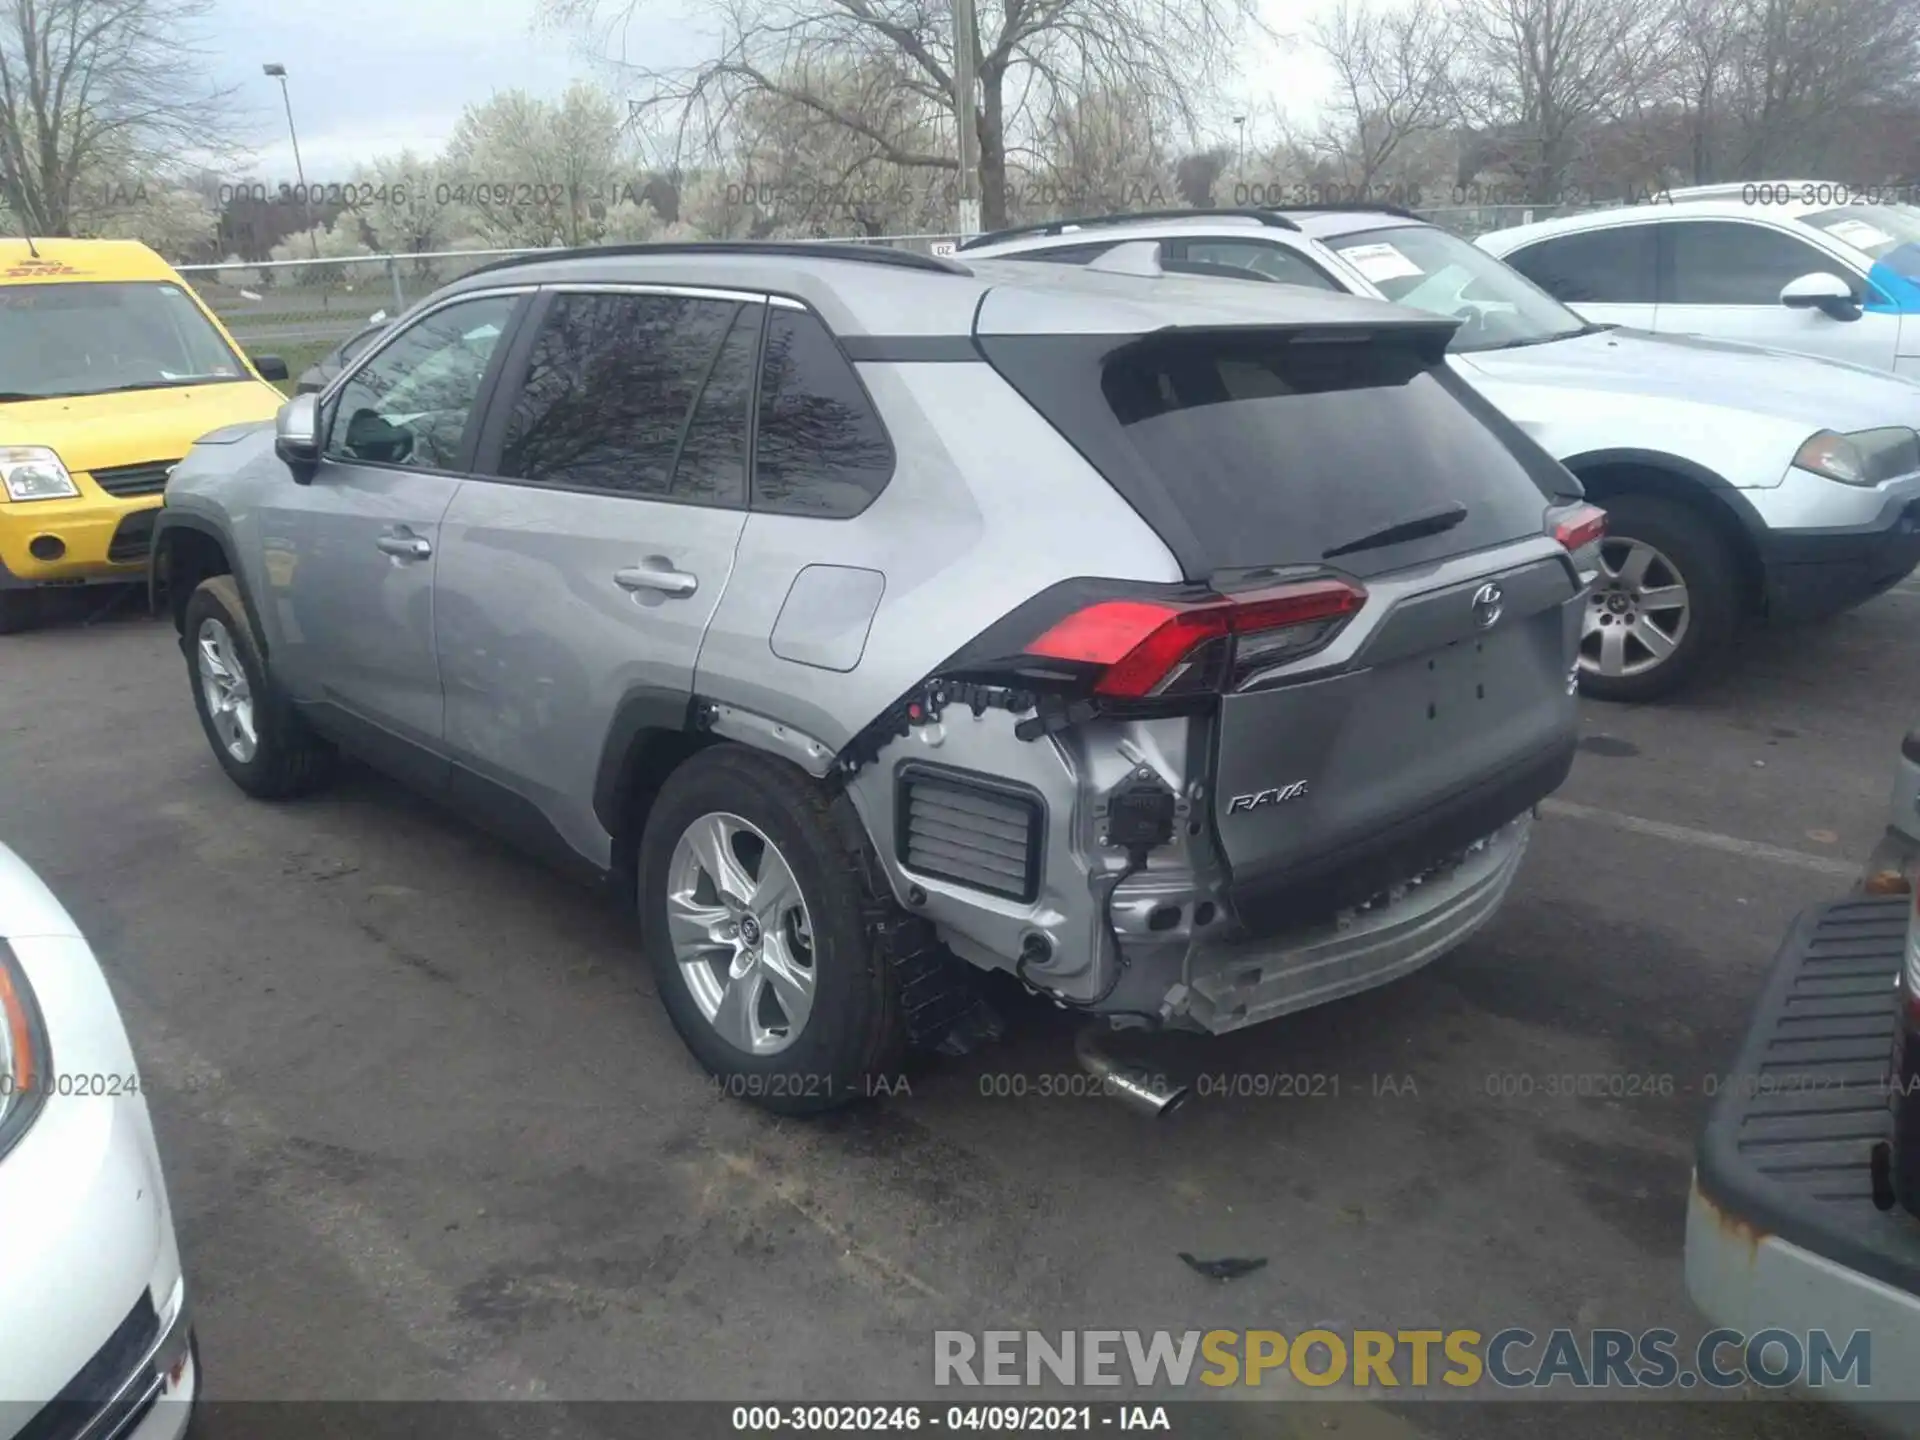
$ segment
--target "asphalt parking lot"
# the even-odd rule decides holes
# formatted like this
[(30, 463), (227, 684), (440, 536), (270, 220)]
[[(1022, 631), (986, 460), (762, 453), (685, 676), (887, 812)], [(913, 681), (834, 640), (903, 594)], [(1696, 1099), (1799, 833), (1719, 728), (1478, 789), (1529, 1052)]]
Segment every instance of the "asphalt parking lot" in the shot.
[[(659, 1010), (621, 917), (596, 900), (359, 769), (327, 797), (278, 807), (248, 801), (221, 775), (196, 725), (172, 631), (131, 606), (0, 641), (0, 836), (42, 872), (91, 936), (123, 1007), (150, 1086), (188, 1269), (210, 1394), (224, 1398), (930, 1398), (935, 1329), (1617, 1326), (1698, 1331), (1679, 1268), (1689, 1161), (1711, 1074), (1725, 1068), (1777, 941), (1797, 909), (1841, 890), (1880, 832), (1894, 746), (1920, 712), (1920, 580), (1819, 629), (1754, 635), (1721, 679), (1663, 708), (1587, 707), (1579, 764), (1546, 816), (1506, 911), (1470, 945), (1402, 984), (1220, 1041), (1157, 1040), (1147, 1054), (1178, 1074), (1337, 1076), (1337, 1096), (1202, 1098), (1158, 1124), (1097, 1098), (1036, 1099), (1035, 1078), (1072, 1071), (1067, 1021), (1020, 1002), (998, 1047), (914, 1073), (910, 1092), (819, 1122), (781, 1121), (713, 1093)], [(1563, 1410), (1562, 1434), (1850, 1434), (1830, 1413), (1778, 1404)], [(1435, 1403), (1352, 1407), (1344, 1435), (1529, 1434), (1537, 1410), (1503, 1419)], [(1645, 1077), (1629, 1098), (1547, 1096), (1553, 1075)], [(1231, 1284), (1202, 1279), (1179, 1253), (1268, 1260)], [(1025, 1098), (987, 1094), (1007, 1072), (1027, 1077)], [(1270, 1414), (1248, 1433), (1288, 1433)]]

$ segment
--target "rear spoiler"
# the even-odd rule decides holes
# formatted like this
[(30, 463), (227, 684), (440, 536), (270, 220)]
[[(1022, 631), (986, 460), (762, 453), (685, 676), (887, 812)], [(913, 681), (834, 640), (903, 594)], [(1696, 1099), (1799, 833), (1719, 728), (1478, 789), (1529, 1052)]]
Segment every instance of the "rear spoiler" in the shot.
[(1270, 344), (1281, 340), (1291, 346), (1363, 346), (1373, 350), (1403, 350), (1422, 367), (1440, 366), (1460, 322), (1454, 318), (1410, 315), (1406, 318), (1359, 322), (1290, 324), (1273, 321), (1243, 325), (1166, 326), (1124, 340), (1104, 357), (1109, 360), (1171, 342), (1196, 341), (1215, 345), (1238, 340)]

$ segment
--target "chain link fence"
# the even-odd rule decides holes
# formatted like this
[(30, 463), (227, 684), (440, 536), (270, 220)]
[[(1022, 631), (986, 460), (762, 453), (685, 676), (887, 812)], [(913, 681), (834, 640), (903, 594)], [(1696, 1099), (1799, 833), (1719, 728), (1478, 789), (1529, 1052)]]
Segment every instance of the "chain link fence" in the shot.
[[(272, 261), (182, 265), (177, 267), (247, 351), (280, 355), (296, 373), (375, 320), (391, 318), (440, 287), (494, 261), (543, 253), (539, 248), (365, 255)], [(1569, 212), (1578, 207), (1492, 205), (1471, 207), (1432, 207), (1419, 211), (1427, 219), (1468, 237)], [(818, 241), (899, 247), (925, 253), (945, 252), (957, 239), (952, 233), (907, 235), (818, 237)]]

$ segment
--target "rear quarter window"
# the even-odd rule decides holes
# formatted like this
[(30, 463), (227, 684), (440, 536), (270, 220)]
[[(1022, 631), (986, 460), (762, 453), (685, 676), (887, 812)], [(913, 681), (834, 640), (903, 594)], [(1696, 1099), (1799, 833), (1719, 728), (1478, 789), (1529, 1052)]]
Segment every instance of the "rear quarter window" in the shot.
[(761, 374), (754, 451), (752, 507), (756, 511), (827, 518), (847, 518), (863, 511), (891, 479), (895, 458), (891, 442), (858, 375), (823, 322), (812, 313), (778, 308), (770, 314)]

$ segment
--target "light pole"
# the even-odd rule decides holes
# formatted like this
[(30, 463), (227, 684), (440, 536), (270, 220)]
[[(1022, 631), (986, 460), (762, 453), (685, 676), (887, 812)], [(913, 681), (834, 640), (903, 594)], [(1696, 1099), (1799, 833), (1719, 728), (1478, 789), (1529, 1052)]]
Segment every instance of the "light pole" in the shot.
[(1234, 122), (1238, 128), (1238, 167), (1243, 173), (1242, 177), (1244, 181), (1245, 151), (1245, 135), (1246, 115), (1234, 116)]
[(304, 177), (287, 85), (287, 71), (282, 63), (265, 63), (262, 71), (268, 77), (278, 79), (283, 95), (283, 103), (287, 117), (295, 162), (297, 179), (301, 194), (303, 208), (314, 259), (320, 258), (314, 224), (310, 195)]
[(953, 11), (955, 59), (954, 78), (959, 174), (959, 227), (962, 239), (980, 233), (980, 201), (977, 187), (979, 170), (975, 108), (975, 32), (973, 0), (954, 0)]

